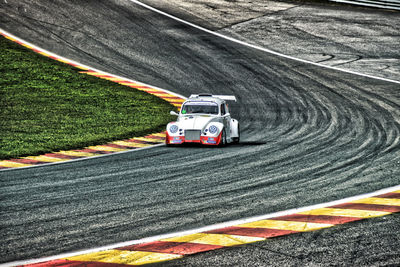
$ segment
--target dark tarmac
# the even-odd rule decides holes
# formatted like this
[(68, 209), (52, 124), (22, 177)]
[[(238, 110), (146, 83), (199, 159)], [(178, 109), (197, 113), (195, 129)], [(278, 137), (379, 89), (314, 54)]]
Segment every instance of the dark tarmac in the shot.
[[(185, 95), (201, 92), (236, 95), (239, 103), (231, 105), (232, 115), (241, 122), (242, 143), (218, 149), (206, 147), (163, 147), (50, 166), (0, 172), (1, 263), (53, 255), (161, 234), (191, 229), (216, 223), (335, 200), (400, 184), (400, 93), (398, 84), (368, 78), (322, 68), (278, 57), (224, 40), (148, 11), (128, 1), (9, 1), (0, 3), (0, 26), (5, 30), (50, 51), (96, 68), (170, 90)], [(168, 263), (164, 265), (221, 266), (367, 265), (372, 266), (400, 264), (399, 235), (400, 216), (395, 215), (353, 223), (329, 229), (274, 239), (252, 245), (205, 253)]]

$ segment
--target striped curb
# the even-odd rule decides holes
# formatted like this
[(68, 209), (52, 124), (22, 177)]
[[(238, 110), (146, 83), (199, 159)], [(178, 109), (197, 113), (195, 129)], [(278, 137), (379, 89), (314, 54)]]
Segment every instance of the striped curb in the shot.
[(307, 210), (298, 208), (297, 212), (254, 221), (248, 220), (232, 226), (164, 238), (154, 241), (128, 244), (115, 248), (68, 256), (56, 259), (22, 265), (31, 267), (60, 266), (124, 266), (149, 264), (178, 259), (186, 256), (208, 251), (257, 242), (276, 237), (328, 228), (338, 225), (370, 218), (388, 215), (393, 213), (400, 212), (400, 190), (371, 196), (340, 203), (340, 202)]
[[(103, 145), (90, 146), (80, 149), (47, 153), (43, 155), (23, 157), (15, 159), (0, 160), (0, 170), (28, 167), (52, 163), (57, 163), (86, 158), (119, 152), (127, 151), (140, 148), (150, 147), (157, 144), (161, 144), (165, 142), (165, 132), (160, 133), (155, 133), (142, 137), (137, 137), (129, 139), (111, 142)], [(166, 90), (148, 85), (132, 80), (101, 71), (54, 54), (50, 52), (35, 46), (0, 29), (0, 34), (6, 38), (15, 42), (42, 55), (67, 64), (80, 69), (82, 73), (121, 84), (156, 96), (170, 103), (179, 109), (186, 98), (182, 96)]]

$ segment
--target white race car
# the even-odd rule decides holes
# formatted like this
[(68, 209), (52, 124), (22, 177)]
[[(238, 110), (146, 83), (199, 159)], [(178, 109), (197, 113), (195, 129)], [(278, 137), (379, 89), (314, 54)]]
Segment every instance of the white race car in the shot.
[(233, 142), (239, 142), (240, 138), (239, 122), (231, 117), (226, 101), (236, 101), (236, 96), (200, 94), (198, 95), (191, 95), (189, 99), (182, 104), (179, 114), (173, 111), (169, 114), (178, 116), (177, 121), (169, 123), (167, 126), (166, 137), (166, 144), (200, 143), (206, 145), (224, 145)]

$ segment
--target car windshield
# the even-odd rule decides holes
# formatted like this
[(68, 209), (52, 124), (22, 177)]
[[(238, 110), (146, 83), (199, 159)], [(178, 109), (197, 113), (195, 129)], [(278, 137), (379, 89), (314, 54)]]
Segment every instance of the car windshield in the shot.
[(186, 102), (188, 103), (184, 104), (181, 110), (181, 114), (213, 114), (217, 115), (218, 113), (218, 106), (216, 103), (212, 102)]

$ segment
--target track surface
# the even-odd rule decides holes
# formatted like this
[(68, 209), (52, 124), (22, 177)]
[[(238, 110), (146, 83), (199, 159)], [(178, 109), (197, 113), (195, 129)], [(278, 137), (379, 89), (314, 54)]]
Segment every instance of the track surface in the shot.
[(171, 0), (167, 1), (151, 0), (141, 0), (141, 1), (175, 15), (227, 35), (280, 52), (284, 54), (322, 64), (396, 80), (400, 80), (399, 36), (400, 28), (400, 12), (392, 12), (385, 10), (357, 7), (350, 7), (321, 1), (317, 3), (310, 3), (300, 1), (246, 0), (227, 1), (223, 0), (210, 0), (206, 1), (188, 0)]
[[(234, 94), (238, 97), (238, 104), (232, 105), (233, 116), (241, 122), (242, 140), (241, 144), (220, 149), (197, 147), (168, 148), (163, 147), (54, 166), (0, 172), (1, 213), (1, 262), (44, 256), (197, 227), (239, 218), (262, 214), (334, 200), (399, 184), (400, 180), (400, 94), (399, 85), (319, 68), (273, 56), (214, 37), (143, 9), (127, 1), (83, 1), (78, 5), (63, 1), (8, 1), (0, 4), (0, 24), (2, 28), (39, 46), (69, 58), (100, 69), (187, 95), (199, 92)], [(382, 222), (371, 242), (377, 242), (378, 258), (372, 258), (373, 250), (358, 252), (365, 255), (365, 264), (399, 262), (399, 255), (392, 253), (400, 242), (387, 237), (395, 234), (400, 222), (398, 214), (377, 220)], [(298, 237), (306, 255), (310, 238), (322, 245), (326, 233), (333, 238), (330, 253), (341, 255), (335, 263), (350, 261), (354, 247), (347, 245), (350, 256), (333, 247), (355, 238), (334, 228), (320, 233), (303, 234)], [(297, 264), (310, 258), (286, 256), (285, 264)], [(377, 227), (369, 222), (360, 222), (362, 232), (374, 232)], [(283, 249), (286, 241), (280, 239), (265, 244), (276, 242), (275, 247)], [(262, 265), (265, 253), (254, 252), (254, 256)], [(248, 247), (229, 250), (246, 250), (237, 253), (245, 260)], [(200, 255), (200, 261), (188, 263), (195, 265), (204, 262)], [(312, 250), (316, 255), (313, 262), (318, 264), (318, 253)], [(373, 238), (370, 233), (361, 238)], [(225, 256), (219, 259), (229, 263)]]

